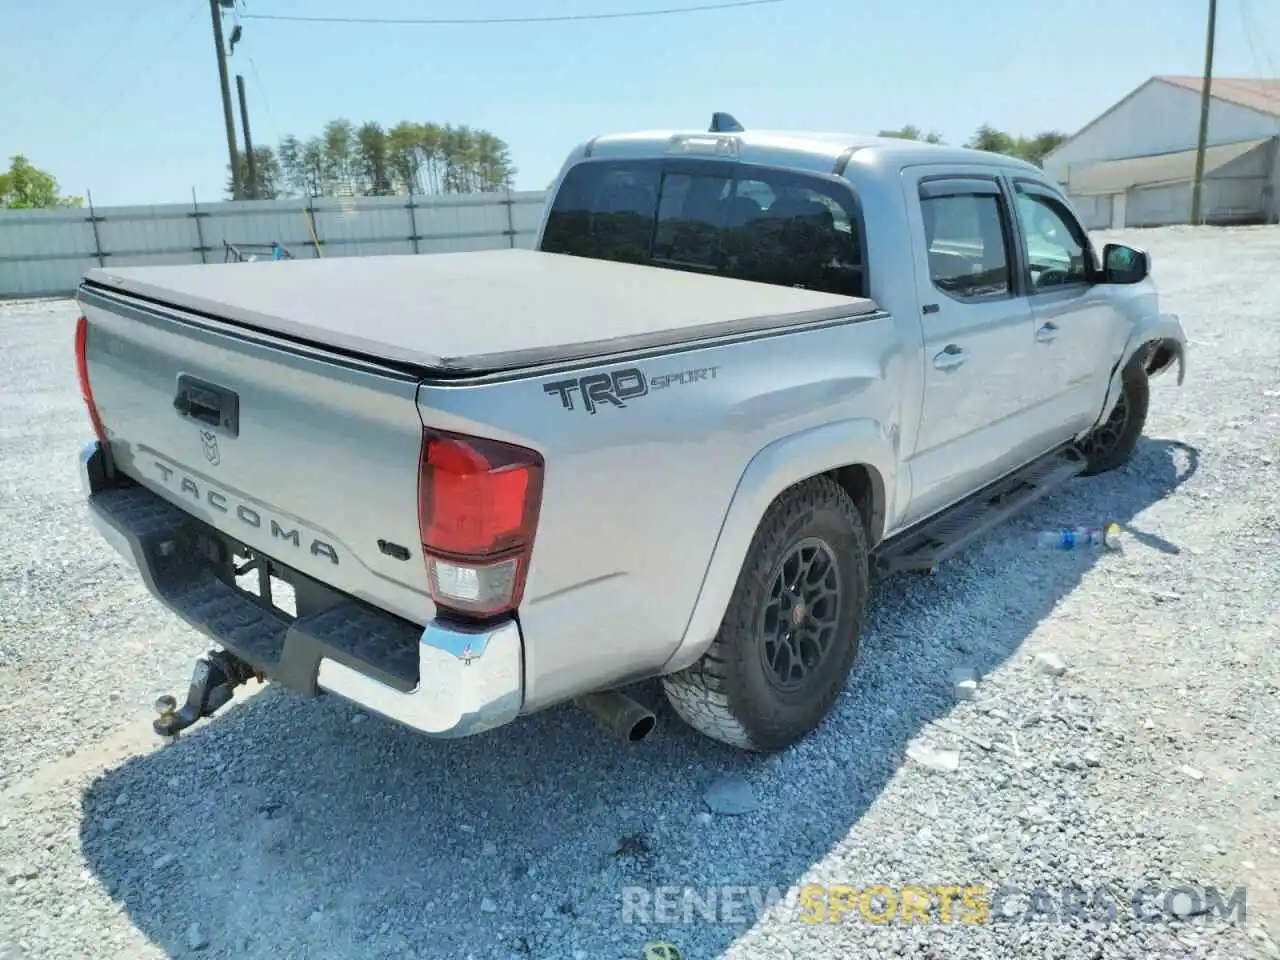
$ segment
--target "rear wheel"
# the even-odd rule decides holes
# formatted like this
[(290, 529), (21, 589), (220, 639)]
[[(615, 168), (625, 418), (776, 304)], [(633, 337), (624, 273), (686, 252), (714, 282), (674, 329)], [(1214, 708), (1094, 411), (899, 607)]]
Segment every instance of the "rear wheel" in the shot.
[(719, 632), (706, 654), (695, 665), (662, 679), (666, 695), (677, 715), (703, 735), (740, 748), (764, 752), (782, 749), (818, 726), (842, 690), (856, 656), (868, 586), (866, 538), (858, 509), (841, 485), (821, 476), (796, 485), (773, 502), (756, 533)]
[(1080, 442), (1079, 448), (1086, 460), (1085, 477), (1117, 469), (1129, 460), (1144, 430), (1149, 401), (1149, 382), (1141, 352), (1131, 360), (1122, 373), (1121, 393), (1109, 417)]

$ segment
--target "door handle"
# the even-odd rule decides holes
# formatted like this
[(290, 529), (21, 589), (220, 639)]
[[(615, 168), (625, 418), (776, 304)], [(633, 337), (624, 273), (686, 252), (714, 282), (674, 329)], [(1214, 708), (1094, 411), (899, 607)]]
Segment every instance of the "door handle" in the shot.
[(1056, 338), (1059, 328), (1053, 322), (1047, 322), (1039, 327), (1036, 333), (1036, 338), (1037, 342), (1046, 343), (1052, 342)]
[(964, 364), (969, 358), (968, 353), (956, 344), (950, 344), (933, 357), (933, 365), (936, 369), (945, 371), (955, 369)]
[(239, 420), (239, 399), (237, 394), (229, 389), (182, 374), (178, 379), (177, 391), (172, 404), (179, 415), (216, 430), (220, 430), (233, 437), (238, 436)]

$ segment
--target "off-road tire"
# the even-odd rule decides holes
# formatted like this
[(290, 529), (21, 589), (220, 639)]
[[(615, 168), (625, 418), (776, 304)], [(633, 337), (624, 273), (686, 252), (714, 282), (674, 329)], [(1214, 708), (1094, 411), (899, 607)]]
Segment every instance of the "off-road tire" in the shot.
[(1145, 354), (1140, 351), (1126, 366), (1122, 373), (1121, 396), (1108, 419), (1080, 442), (1079, 447), (1087, 462), (1082, 476), (1091, 476), (1114, 470), (1124, 465), (1131, 457), (1144, 430), (1149, 406), (1149, 381), (1145, 366)]
[[(663, 678), (665, 694), (676, 714), (700, 733), (731, 746), (764, 753), (783, 749), (820, 725), (844, 687), (856, 657), (868, 589), (868, 552), (862, 519), (852, 499), (839, 484), (824, 476), (804, 481), (780, 495), (768, 509), (755, 534), (718, 633), (704, 657), (688, 668)], [(801, 689), (786, 693), (774, 688), (761, 649), (765, 642), (760, 629), (782, 563), (807, 544), (809, 550), (825, 548), (828, 566), (834, 561), (835, 577), (825, 582), (838, 585), (838, 612), (830, 620), (836, 626), (824, 657)]]

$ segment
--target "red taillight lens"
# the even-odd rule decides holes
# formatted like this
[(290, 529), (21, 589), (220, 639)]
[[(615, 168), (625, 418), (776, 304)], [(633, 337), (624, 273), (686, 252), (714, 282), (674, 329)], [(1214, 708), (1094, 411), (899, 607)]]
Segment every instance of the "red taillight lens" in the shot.
[(77, 322), (75, 337), (77, 372), (82, 398), (86, 406), (95, 433), (99, 441), (106, 445), (106, 434), (93, 397), (87, 369), (87, 345), (88, 323), (86, 316), (80, 316)]
[(516, 609), (522, 596), (542, 496), (543, 460), (535, 451), (495, 441), (426, 429), (423, 434), (418, 488), (420, 533), (432, 595), (438, 607), (467, 615), (485, 617)]

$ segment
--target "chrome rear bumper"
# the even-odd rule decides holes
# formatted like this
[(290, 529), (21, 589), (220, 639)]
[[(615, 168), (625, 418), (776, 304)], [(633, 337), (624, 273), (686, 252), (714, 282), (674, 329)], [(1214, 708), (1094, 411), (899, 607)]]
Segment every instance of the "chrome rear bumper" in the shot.
[(522, 702), (522, 643), (518, 625), (512, 620), (486, 631), (464, 632), (432, 622), (422, 632), (418, 641), (419, 681), (415, 688), (404, 693), (338, 660), (325, 657), (320, 660), (316, 681), (318, 687), (426, 734), (446, 738), (469, 736), (508, 723), (518, 715)]
[[(305, 694), (332, 693), (423, 733), (442, 738), (466, 737), (508, 723), (519, 715), (523, 702), (523, 642), (518, 624), (512, 620), (475, 628), (436, 619), (423, 628), (311, 581), (307, 590), (312, 609), (299, 608), (294, 619), (234, 586), (230, 538), (179, 509), (157, 493), (124, 478), (109, 480), (101, 445), (95, 440), (80, 452), (80, 477), (92, 522), (104, 539), (138, 570), (149, 591), (173, 612), (269, 679)], [(273, 573), (288, 581), (294, 572), (272, 560)]]

